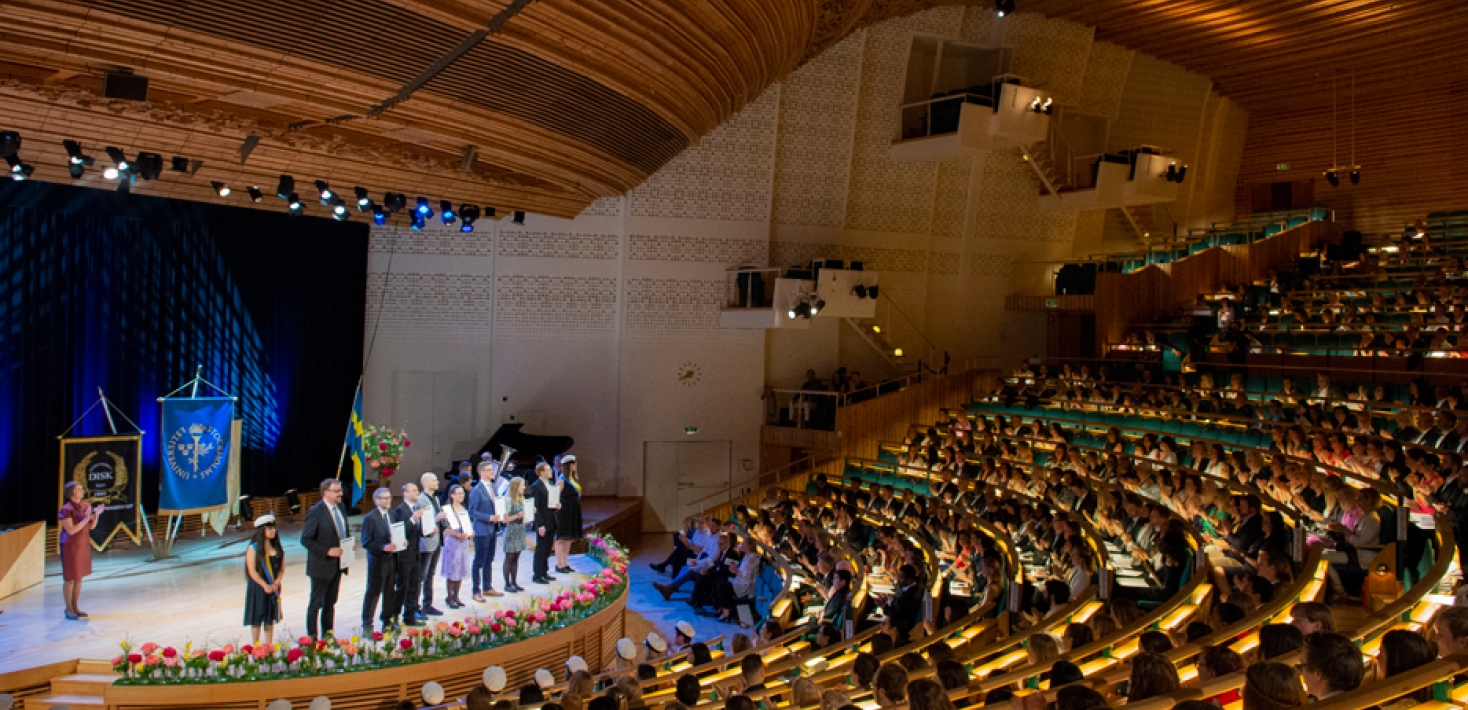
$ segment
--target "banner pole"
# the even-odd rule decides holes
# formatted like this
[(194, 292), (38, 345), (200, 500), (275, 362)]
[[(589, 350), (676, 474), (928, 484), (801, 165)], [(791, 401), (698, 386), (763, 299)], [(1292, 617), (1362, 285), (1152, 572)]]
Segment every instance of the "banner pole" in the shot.
[(197, 366), (196, 375), (192, 383), (192, 387), (190, 397), (195, 399), (197, 396), (197, 392), (200, 380), (202, 379), (202, 364)]
[[(346, 459), (348, 448), (347, 441), (351, 434), (352, 425), (350, 414), (348, 424), (344, 433), (343, 444), (335, 476), (339, 482), (341, 478), (341, 471)], [(355, 404), (356, 394), (360, 391), (364, 377), (359, 376), (359, 381), (354, 392), (354, 406)]]
[(104, 413), (106, 417), (113, 435), (117, 435), (117, 430), (111, 409), (111, 405), (100, 386), (98, 388), (99, 396), (104, 408)]

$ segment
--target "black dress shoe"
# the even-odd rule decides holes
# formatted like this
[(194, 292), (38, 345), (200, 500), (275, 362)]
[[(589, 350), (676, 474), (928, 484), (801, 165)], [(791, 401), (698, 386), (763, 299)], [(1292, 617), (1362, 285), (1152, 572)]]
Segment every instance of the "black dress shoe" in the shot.
[(420, 613), (425, 614), (431, 616), (441, 616), (444, 612), (430, 605), (422, 609)]
[(663, 565), (654, 563), (649, 563), (649, 567), (653, 570), (661, 574), (665, 572), (667, 566)]
[(423, 626), (425, 622), (415, 617), (407, 618), (402, 622), (404, 626), (409, 626), (414, 627)]
[(558, 567), (554, 569), (557, 573), (568, 574), (574, 573), (573, 569), (569, 567)]
[(532, 583), (544, 585), (550, 583), (550, 580), (544, 577), (540, 576), (532, 577)]

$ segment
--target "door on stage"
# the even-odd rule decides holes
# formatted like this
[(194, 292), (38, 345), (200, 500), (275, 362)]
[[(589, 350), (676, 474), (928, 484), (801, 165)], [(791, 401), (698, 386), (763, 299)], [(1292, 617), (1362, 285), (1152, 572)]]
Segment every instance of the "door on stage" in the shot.
[(648, 532), (671, 532), (679, 529), (686, 516), (728, 501), (732, 484), (731, 451), (733, 442), (725, 441), (692, 441), (644, 442), (644, 530)]
[(466, 459), (478, 446), (476, 414), (477, 376), (475, 372), (415, 372), (399, 371), (394, 373), (392, 418), (390, 426), (407, 431), (413, 444), (405, 450), (400, 466), (402, 475), (392, 477), (397, 487), (407, 481), (417, 482), (419, 475), (426, 471), (447, 471), (453, 461)]

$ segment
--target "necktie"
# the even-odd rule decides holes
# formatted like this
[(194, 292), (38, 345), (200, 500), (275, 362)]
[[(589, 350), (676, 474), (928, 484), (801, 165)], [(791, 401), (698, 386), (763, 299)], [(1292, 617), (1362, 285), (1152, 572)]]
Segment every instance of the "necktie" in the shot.
[(345, 539), (347, 536), (346, 526), (339, 509), (335, 506), (331, 506), (333, 517), (339, 533), (339, 539)]

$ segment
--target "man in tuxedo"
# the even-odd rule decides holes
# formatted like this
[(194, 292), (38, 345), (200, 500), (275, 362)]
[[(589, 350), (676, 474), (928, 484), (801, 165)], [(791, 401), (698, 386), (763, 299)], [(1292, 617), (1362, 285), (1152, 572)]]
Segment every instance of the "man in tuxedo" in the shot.
[(393, 509), (391, 517), (394, 523), (403, 523), (406, 545), (403, 550), (394, 555), (397, 569), (393, 597), (392, 617), (396, 618), (401, 614), (401, 622), (407, 626), (419, 626), (424, 622), (419, 613), (420, 572), (419, 551), (423, 535), (420, 520), (425, 514), (419, 507), (420, 493), (417, 484), (409, 482), (402, 485), (403, 502)]
[(473, 599), (477, 602), (484, 602), (486, 597), (499, 597), (503, 594), (493, 589), (493, 567), (497, 537), (501, 527), (499, 516), (495, 515), (494, 499), (504, 497), (507, 486), (502, 487), (497, 480), (496, 464), (492, 461), (484, 460), (478, 464), (479, 481), (470, 493), (468, 511), (472, 519), (475, 542), (474, 556), (471, 570)]
[(350, 531), (346, 516), (340, 507), (343, 491), (341, 483), (333, 478), (327, 478), (320, 483), (321, 500), (307, 511), (300, 544), (308, 550), (306, 570), (310, 583), (310, 597), (307, 609), (308, 616), (306, 624), (307, 634), (313, 638), (332, 635), (334, 630), (334, 609), (338, 596), (341, 576), (347, 572), (340, 567), (340, 559), (342, 555), (341, 540), (350, 539)]
[(392, 499), (390, 489), (383, 487), (376, 490), (373, 498), (376, 508), (364, 515), (361, 533), (362, 548), (368, 556), (368, 573), (367, 586), (362, 609), (362, 628), (369, 636), (374, 627), (373, 617), (381, 600), (381, 619), (385, 630), (393, 623), (394, 606), (397, 566), (396, 560), (398, 549), (391, 541), (391, 527), (392, 519), (390, 510)]
[(536, 467), (537, 480), (530, 486), (530, 492), (534, 505), (534, 525), (536, 529), (536, 546), (533, 558), (533, 573), (532, 582), (538, 584), (549, 584), (553, 578), (549, 573), (549, 559), (552, 552), (557, 529), (556, 522), (556, 511), (549, 506), (549, 489), (556, 484), (552, 481), (553, 471), (549, 465), (541, 464)]
[(918, 575), (916, 569), (910, 565), (904, 564), (899, 568), (897, 580), (898, 590), (896, 594), (887, 599), (883, 605), (884, 613), (892, 629), (897, 635), (894, 639), (899, 646), (909, 642), (911, 633), (921, 620), (922, 612), (922, 596), (923, 590), (918, 583)]
[(433, 586), (435, 571), (439, 564), (441, 550), (442, 530), (446, 526), (442, 505), (437, 496), (439, 485), (438, 477), (432, 472), (426, 472), (420, 477), (421, 491), (416, 508), (435, 522), (429, 528), (429, 532), (422, 536), (419, 545), (419, 566), (421, 581), (421, 614), (429, 616), (440, 616), (444, 613), (433, 606)]

